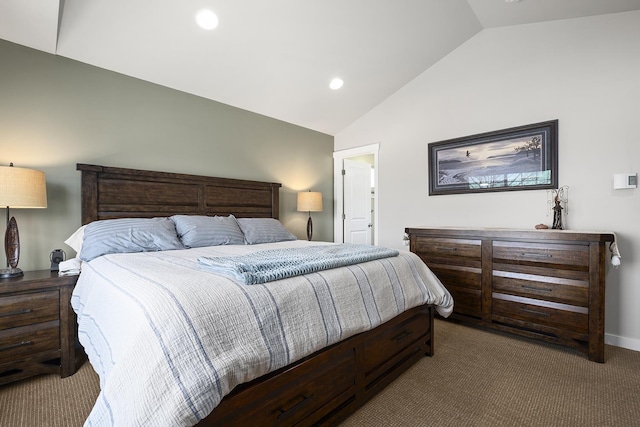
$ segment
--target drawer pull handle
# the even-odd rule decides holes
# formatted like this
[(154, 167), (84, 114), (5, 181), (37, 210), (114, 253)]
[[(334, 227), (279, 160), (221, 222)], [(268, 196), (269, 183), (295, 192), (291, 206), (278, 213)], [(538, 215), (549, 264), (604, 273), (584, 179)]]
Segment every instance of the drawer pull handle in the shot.
[(543, 291), (548, 292), (552, 292), (553, 289), (551, 288), (541, 288), (533, 286), (527, 285), (522, 285), (522, 289), (523, 288), (531, 290)]
[(22, 341), (22, 342), (10, 345), (3, 347), (0, 348), (0, 351), (9, 350), (14, 348), (21, 347), (32, 344), (32, 341)]
[(522, 308), (521, 310), (524, 312), (537, 315), (546, 317), (550, 317), (552, 315), (549, 313), (536, 311)]
[(435, 247), (436, 250), (445, 251), (457, 251), (457, 248), (453, 247)]
[(32, 309), (24, 309), (22, 310), (6, 313), (4, 313), (0, 314), (0, 317), (9, 317), (17, 315), (32, 313)]
[(552, 254), (548, 254), (532, 253), (521, 253), (521, 256), (530, 258), (534, 258), (543, 259), (552, 258), (553, 256)]
[(279, 411), (280, 413), (277, 417), (278, 420), (285, 419), (287, 416), (295, 413), (295, 409), (298, 408), (307, 402), (313, 399), (315, 394), (311, 394), (307, 396), (302, 395), (300, 401), (291, 407), (287, 409), (284, 409), (280, 408)]
[(398, 343), (399, 343), (413, 334), (413, 332), (411, 331), (405, 331), (403, 332), (395, 337), (394, 336), (394, 340)]

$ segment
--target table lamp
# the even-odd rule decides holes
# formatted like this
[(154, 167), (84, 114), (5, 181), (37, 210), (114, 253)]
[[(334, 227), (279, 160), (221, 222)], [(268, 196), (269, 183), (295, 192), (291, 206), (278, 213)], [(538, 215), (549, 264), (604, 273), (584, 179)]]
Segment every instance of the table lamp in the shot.
[(5, 234), (5, 251), (7, 259), (7, 269), (0, 269), (0, 278), (6, 278), (22, 276), (24, 272), (17, 267), (20, 253), (20, 246), (18, 228), (15, 218), (10, 216), (10, 208), (47, 208), (47, 203), (45, 174), (41, 171), (30, 169), (14, 167), (12, 162), (9, 166), (0, 166), (0, 206), (6, 206), (7, 227)]
[(322, 192), (314, 192), (308, 191), (306, 192), (299, 192), (297, 196), (297, 211), (304, 212), (304, 211), (309, 212), (309, 217), (307, 223), (307, 237), (310, 242), (312, 238), (313, 227), (312, 223), (311, 212), (321, 212), (323, 208), (322, 205)]

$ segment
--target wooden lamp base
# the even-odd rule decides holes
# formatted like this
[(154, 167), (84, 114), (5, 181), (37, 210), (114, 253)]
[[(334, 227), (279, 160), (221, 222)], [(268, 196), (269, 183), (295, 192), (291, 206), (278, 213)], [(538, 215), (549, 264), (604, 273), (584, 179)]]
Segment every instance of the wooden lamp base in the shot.
[(11, 217), (11, 219), (7, 221), (7, 226), (5, 236), (5, 251), (7, 258), (7, 268), (0, 270), (0, 279), (23, 276), (23, 271), (17, 267), (20, 251), (19, 235), (17, 223), (14, 217)]
[(313, 227), (311, 215), (309, 213), (309, 217), (307, 223), (307, 235), (308, 241), (311, 241), (312, 239)]

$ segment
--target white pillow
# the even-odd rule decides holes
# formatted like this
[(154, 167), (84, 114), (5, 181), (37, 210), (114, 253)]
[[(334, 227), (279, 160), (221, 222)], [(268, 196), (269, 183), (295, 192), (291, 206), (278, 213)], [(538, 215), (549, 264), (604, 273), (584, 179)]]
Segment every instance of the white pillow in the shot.
[(64, 242), (66, 244), (74, 250), (75, 250), (76, 254), (80, 254), (82, 246), (84, 236), (84, 232), (87, 225), (83, 225), (74, 232), (71, 236), (67, 238)]

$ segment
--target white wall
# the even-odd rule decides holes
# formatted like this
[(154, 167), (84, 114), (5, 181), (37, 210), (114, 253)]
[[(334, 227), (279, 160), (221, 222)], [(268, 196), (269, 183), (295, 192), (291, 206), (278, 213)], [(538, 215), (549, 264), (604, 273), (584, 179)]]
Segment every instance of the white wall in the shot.
[(554, 119), (559, 119), (559, 185), (569, 185), (568, 228), (586, 230), (611, 230), (617, 232), (622, 258), (621, 268), (609, 270), (607, 276), (606, 339), (609, 343), (640, 350), (640, 189), (612, 191), (612, 175), (617, 172), (640, 172), (640, 106), (640, 11), (602, 16), (484, 30), (442, 60), (335, 137), (335, 151), (379, 142), (379, 244), (400, 248), (404, 228), (408, 226), (450, 226), (531, 228), (539, 222), (550, 224), (553, 218), (546, 216), (546, 192), (539, 190), (466, 195), (428, 196), (427, 165), (427, 143)]

